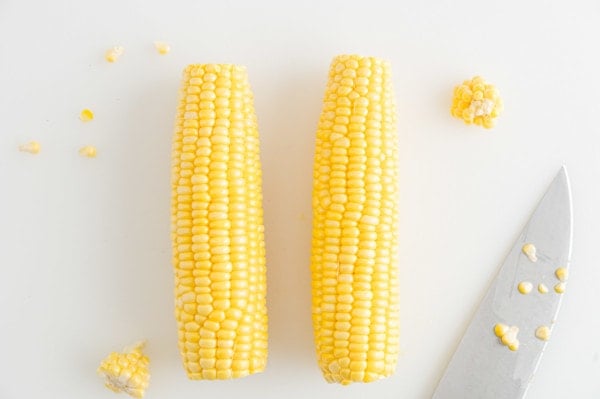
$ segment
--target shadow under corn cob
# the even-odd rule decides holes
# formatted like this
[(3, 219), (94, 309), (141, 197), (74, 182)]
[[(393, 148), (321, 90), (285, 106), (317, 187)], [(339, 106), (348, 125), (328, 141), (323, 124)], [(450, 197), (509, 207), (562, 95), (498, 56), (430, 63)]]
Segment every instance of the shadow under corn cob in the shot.
[(397, 360), (399, 343), (397, 249), (398, 214), (397, 207), (397, 143), (395, 108), (389, 63), (377, 58), (354, 55), (342, 55), (334, 58), (330, 68), (322, 112), (318, 126), (314, 164), (312, 253), (311, 259), (313, 324), (319, 365), (327, 381), (348, 384), (355, 382), (369, 382), (389, 376), (394, 372)]
[(184, 71), (172, 151), (172, 228), (173, 260), (175, 275), (175, 313), (179, 330), (179, 347), (188, 377), (192, 379), (225, 379), (241, 377), (265, 370), (267, 352), (266, 277), (259, 141), (252, 94), (244, 67), (225, 64), (198, 64), (188, 66)]

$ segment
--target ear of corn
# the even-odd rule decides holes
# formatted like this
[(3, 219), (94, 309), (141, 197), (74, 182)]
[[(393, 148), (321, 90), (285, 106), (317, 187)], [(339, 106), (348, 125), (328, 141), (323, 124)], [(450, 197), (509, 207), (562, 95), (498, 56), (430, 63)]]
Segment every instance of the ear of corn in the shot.
[(311, 261), (312, 287), (312, 313), (319, 365), (327, 381), (348, 384), (352, 382), (369, 382), (391, 375), (397, 362), (399, 330), (398, 321), (397, 240), (397, 136), (395, 130), (395, 110), (389, 64), (377, 58), (352, 55), (344, 55), (333, 58), (317, 133), (314, 167), (312, 256)]
[(105, 378), (105, 386), (109, 389), (117, 393), (122, 392), (126, 393), (135, 398), (142, 398), (148, 385), (150, 376), (148, 368), (149, 360), (143, 353), (144, 342), (140, 342), (129, 348), (125, 348), (122, 353), (114, 352), (105, 358), (98, 369), (98, 373)]
[(184, 72), (172, 152), (172, 237), (175, 275), (176, 317), (179, 329), (179, 347), (188, 377), (192, 379), (225, 379), (241, 377), (262, 371), (266, 365), (267, 350), (266, 278), (259, 142), (253, 98), (244, 67), (219, 64), (189, 65)]

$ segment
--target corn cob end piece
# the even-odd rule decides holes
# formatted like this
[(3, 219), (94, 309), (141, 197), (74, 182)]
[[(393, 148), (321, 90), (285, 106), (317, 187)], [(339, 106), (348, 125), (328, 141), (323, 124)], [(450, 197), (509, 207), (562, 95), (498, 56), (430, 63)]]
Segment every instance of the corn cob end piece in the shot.
[(101, 363), (97, 371), (104, 379), (106, 387), (116, 393), (124, 392), (135, 398), (142, 398), (149, 383), (150, 376), (148, 367), (149, 363), (149, 358), (142, 352), (146, 342), (142, 341), (124, 349), (123, 352), (114, 352), (107, 356)]
[(451, 115), (462, 120), (467, 124), (474, 124), (489, 129), (495, 126), (495, 119), (499, 116), (503, 109), (503, 103), (498, 91), (494, 85), (487, 82), (480, 76), (476, 76), (469, 80), (465, 80), (462, 84), (456, 86), (454, 90), (451, 111)]

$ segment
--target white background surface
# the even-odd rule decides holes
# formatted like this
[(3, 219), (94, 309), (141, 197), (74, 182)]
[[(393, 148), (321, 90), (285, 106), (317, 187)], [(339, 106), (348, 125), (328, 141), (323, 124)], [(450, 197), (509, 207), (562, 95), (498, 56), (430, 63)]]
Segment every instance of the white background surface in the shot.
[[(181, 1), (1, 1), (0, 13), (0, 399), (34, 398), (112, 398), (94, 372), (100, 360), (109, 352), (138, 339), (147, 337), (153, 375), (147, 399), (218, 397), (272, 398), (429, 398), (474, 309), (516, 236), (561, 164), (567, 164), (572, 182), (575, 216), (574, 248), (571, 277), (557, 326), (528, 398), (596, 398), (600, 396), (600, 268), (597, 251), (600, 229), (599, 53), (596, 38), (600, 36), (600, 4), (596, 1), (443, 1), (433, 2), (319, 1), (279, 2)], [(233, 62), (247, 65), (256, 100), (263, 161), (271, 352), (266, 373), (233, 382), (186, 381), (176, 346), (169, 239), (170, 143), (181, 69), (190, 62)], [(311, 223), (310, 195), (314, 136), (330, 58), (346, 51), (381, 56), (392, 61), (399, 116), (401, 211), (401, 354), (396, 375), (379, 383), (346, 387), (325, 384), (316, 365), (310, 321), (309, 259)], [(448, 115), (453, 85), (478, 73), (497, 85), (505, 101), (505, 112), (493, 132), (466, 126)], [(115, 65), (103, 61), (104, 50), (121, 43), (126, 53)], [(16, 151), (18, 145), (31, 139), (39, 140), (43, 148), (38, 157)], [(81, 158), (76, 150), (84, 144), (96, 144), (100, 155), (94, 160)], [(152, 46), (155, 39), (170, 42), (173, 52), (162, 58)], [(77, 117), (83, 107), (94, 109), (97, 119), (85, 125)]]

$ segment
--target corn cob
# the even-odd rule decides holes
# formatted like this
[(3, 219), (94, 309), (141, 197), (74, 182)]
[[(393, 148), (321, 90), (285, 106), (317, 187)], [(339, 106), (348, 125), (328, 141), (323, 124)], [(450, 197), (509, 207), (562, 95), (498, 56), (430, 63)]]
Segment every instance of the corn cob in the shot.
[(115, 392), (124, 392), (136, 398), (142, 398), (148, 385), (150, 376), (148, 368), (149, 360), (143, 353), (144, 342), (140, 342), (128, 348), (124, 349), (123, 353), (114, 352), (105, 358), (98, 369), (98, 373), (104, 377), (106, 387)]
[(241, 377), (264, 370), (267, 354), (266, 277), (259, 141), (252, 94), (245, 67), (233, 65), (207, 64), (188, 66), (184, 71), (172, 151), (172, 238), (176, 304), (175, 313), (179, 331), (179, 347), (189, 379), (225, 379)]
[(323, 109), (318, 126), (314, 166), (312, 255), (311, 259), (313, 324), (319, 365), (327, 381), (348, 384), (352, 382), (369, 382), (391, 375), (397, 362), (399, 329), (398, 322), (397, 227), (397, 156), (395, 124), (395, 110), (389, 64), (377, 58), (343, 54), (334, 58), (330, 68)]

